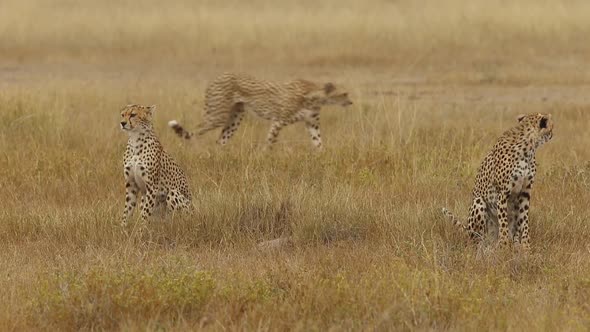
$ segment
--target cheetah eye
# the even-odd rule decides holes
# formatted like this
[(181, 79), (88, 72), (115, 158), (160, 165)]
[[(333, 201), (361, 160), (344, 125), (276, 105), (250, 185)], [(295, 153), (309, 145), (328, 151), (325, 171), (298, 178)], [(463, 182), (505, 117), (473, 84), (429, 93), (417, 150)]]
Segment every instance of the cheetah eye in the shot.
[(540, 122), (540, 128), (543, 129), (547, 128), (547, 120), (546, 118), (542, 118)]
[(136, 116), (138, 114), (132, 113), (130, 115), (131, 118)]

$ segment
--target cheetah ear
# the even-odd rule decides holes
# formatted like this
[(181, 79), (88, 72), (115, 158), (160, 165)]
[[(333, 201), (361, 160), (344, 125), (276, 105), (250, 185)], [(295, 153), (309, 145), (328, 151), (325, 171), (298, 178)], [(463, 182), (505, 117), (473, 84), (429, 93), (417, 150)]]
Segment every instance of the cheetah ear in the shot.
[(549, 119), (547, 117), (543, 117), (543, 119), (542, 117), (539, 123), (539, 128), (543, 129), (547, 128), (547, 123)]
[(526, 116), (526, 114), (521, 114), (517, 116), (517, 119), (520, 123)]
[(150, 105), (152, 106), (148, 106), (147, 109), (149, 114), (152, 115), (153, 115), (153, 114), (156, 109), (156, 105)]
[(325, 97), (325, 93), (323, 89), (321, 90), (315, 90), (309, 91), (305, 94), (305, 98), (312, 101), (320, 99)]
[(334, 91), (335, 90), (335, 86), (334, 84), (329, 82), (324, 85), (324, 91), (327, 95), (328, 94)]
[[(543, 129), (547, 128), (548, 124), (548, 123), (551, 119), (551, 114), (545, 114), (544, 116), (543, 114), (539, 123), (539, 127), (542, 129)], [(539, 115), (541, 115), (540, 113)]]

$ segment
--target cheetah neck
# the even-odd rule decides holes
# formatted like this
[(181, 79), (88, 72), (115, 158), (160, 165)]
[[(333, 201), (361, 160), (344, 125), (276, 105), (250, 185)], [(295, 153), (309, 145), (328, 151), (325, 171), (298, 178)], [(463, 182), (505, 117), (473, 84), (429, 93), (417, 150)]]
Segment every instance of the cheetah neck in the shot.
[[(517, 152), (518, 153), (527, 161), (530, 161), (534, 156), (536, 152), (537, 147), (538, 147), (534, 140), (534, 139), (529, 138), (525, 138), (520, 142), (522, 142)], [(516, 145), (517, 147), (520, 145)]]
[(151, 128), (142, 128), (142, 130), (129, 132), (128, 145), (132, 148), (133, 154), (137, 154), (141, 152), (143, 147), (146, 143), (155, 141), (155, 142), (159, 143), (159, 142), (154, 132)]
[(310, 110), (319, 111), (323, 105), (323, 104), (321, 101), (305, 99), (303, 104), (304, 108)]

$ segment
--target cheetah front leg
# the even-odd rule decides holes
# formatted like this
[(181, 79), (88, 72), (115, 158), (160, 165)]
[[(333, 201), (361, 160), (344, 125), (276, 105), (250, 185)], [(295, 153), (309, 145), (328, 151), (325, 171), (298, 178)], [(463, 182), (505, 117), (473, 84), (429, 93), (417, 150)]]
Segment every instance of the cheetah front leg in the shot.
[[(121, 224), (124, 226), (126, 225), (128, 221), (132, 216), (137, 203), (137, 196), (139, 189), (136, 183), (131, 178), (127, 177), (126, 184), (126, 190), (125, 205), (123, 213), (122, 222)], [(126, 174), (128, 172), (126, 168)]]
[(142, 198), (141, 205), (141, 214), (140, 214), (142, 222), (146, 222), (152, 215), (154, 211), (154, 208), (158, 200), (158, 195), (160, 194), (158, 185), (152, 176), (146, 174), (142, 176), (143, 180), (145, 183), (145, 193)]
[(509, 244), (509, 240), (508, 205), (508, 199), (510, 196), (511, 191), (510, 190), (506, 191), (502, 191), (499, 195), (498, 200), (498, 237), (499, 243), (501, 247), (505, 247)]
[(531, 162), (529, 173), (523, 184), (523, 189), (518, 195), (518, 209), (514, 213), (518, 215), (516, 219), (516, 231), (517, 229), (515, 240), (518, 240), (522, 246), (522, 249), (526, 250), (530, 250), (529, 229), (529, 224), (528, 226), (529, 218), (528, 214), (530, 207), (530, 196), (536, 172), (536, 161), (534, 157)]
[(519, 194), (518, 203), (519, 203), (518, 210), (518, 216), (516, 220), (516, 227), (517, 231), (515, 239), (515, 242), (519, 242), (524, 250), (530, 250), (529, 233), (529, 227), (528, 223), (529, 219), (528, 215), (530, 200), (530, 196), (529, 191), (524, 191)]
[(320, 131), (319, 120), (319, 112), (313, 112), (305, 117), (305, 122), (306, 128), (312, 140), (313, 145), (320, 150), (322, 147), (322, 143)]
[[(132, 217), (135, 207), (137, 203), (137, 195), (139, 191), (139, 188), (133, 176), (131, 176), (131, 167), (129, 164), (124, 165), (125, 189), (126, 194), (125, 197), (125, 205), (122, 218), (121, 225), (125, 226), (130, 218)], [(129, 147), (127, 147), (125, 158), (127, 161), (129, 152)]]

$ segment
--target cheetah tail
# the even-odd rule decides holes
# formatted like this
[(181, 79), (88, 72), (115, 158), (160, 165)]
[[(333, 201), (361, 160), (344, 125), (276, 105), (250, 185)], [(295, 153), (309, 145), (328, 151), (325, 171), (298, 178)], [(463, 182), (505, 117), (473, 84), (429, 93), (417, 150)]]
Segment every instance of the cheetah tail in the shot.
[(465, 229), (465, 227), (461, 221), (450, 211), (446, 208), (442, 208), (442, 212), (444, 216), (448, 219), (456, 226), (462, 229)]
[(189, 139), (193, 136), (193, 134), (187, 131), (175, 120), (172, 120), (168, 122), (168, 124), (174, 131), (178, 136), (182, 138)]

